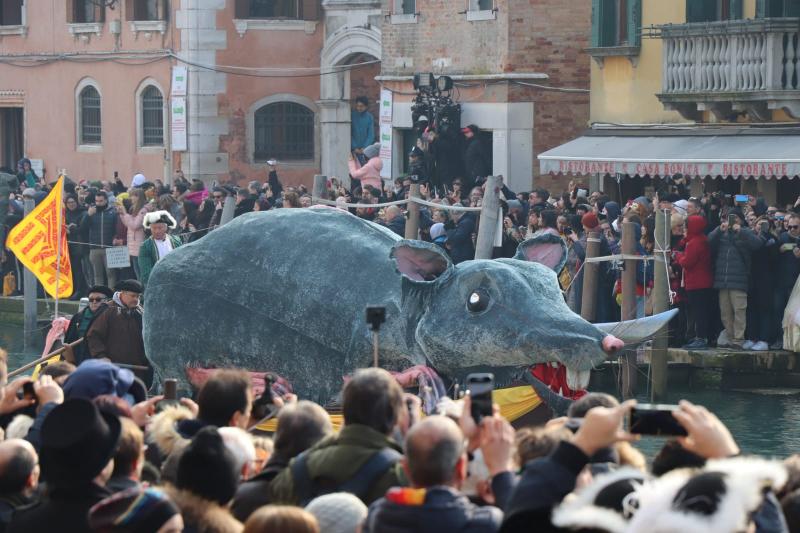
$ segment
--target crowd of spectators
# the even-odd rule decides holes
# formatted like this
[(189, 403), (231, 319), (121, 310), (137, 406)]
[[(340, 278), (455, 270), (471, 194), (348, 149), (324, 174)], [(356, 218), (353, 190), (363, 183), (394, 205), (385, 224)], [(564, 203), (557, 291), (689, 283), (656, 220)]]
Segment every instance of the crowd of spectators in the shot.
[[(636, 401), (620, 404), (607, 394), (591, 393), (573, 404), (567, 417), (552, 420), (542, 427), (516, 429), (494, 409), (494, 415), (473, 420), (470, 395), (458, 400), (443, 398), (436, 411), (423, 418), (418, 397), (402, 389), (393, 376), (381, 369), (361, 369), (342, 387), (342, 427), (335, 432), (330, 414), (320, 406), (289, 394), (271, 396), (278, 427), (270, 437), (262, 436), (252, 407), (257, 398), (248, 372), (232, 369), (214, 371), (192, 399), (165, 401), (162, 396), (144, 397), (144, 385), (129, 371), (102, 360), (90, 360), (77, 367), (65, 362), (49, 365), (35, 382), (25, 376), (8, 383), (5, 357), (0, 358), (0, 421), (4, 436), (0, 444), (0, 532), (105, 532), (304, 533), (558, 531), (659, 532), (773, 532), (800, 531), (800, 460), (796, 455), (783, 461), (742, 456), (733, 436), (712, 412), (684, 401), (673, 416), (688, 436), (667, 441), (648, 466), (623, 422)], [(30, 382), (33, 394), (22, 394)]]

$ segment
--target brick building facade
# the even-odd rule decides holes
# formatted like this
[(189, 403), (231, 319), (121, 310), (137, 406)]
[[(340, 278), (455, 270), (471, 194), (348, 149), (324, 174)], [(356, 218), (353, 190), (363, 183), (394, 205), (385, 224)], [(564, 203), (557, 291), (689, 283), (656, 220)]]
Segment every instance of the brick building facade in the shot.
[[(381, 83), (394, 92), (394, 153), (405, 155), (411, 123), (410, 106), (413, 90), (411, 78), (416, 71), (452, 76), (456, 83), (455, 99), (462, 104), (462, 126), (473, 123), (490, 132), (494, 173), (506, 176), (510, 184), (520, 190), (529, 190), (533, 184), (559, 192), (564, 177), (539, 176), (536, 155), (575, 137), (586, 128), (589, 115), (589, 97), (590, 57), (584, 52), (590, 35), (591, 3), (553, 0), (456, 0), (383, 0)], [(396, 155), (392, 159), (395, 174), (402, 172), (403, 158)]]

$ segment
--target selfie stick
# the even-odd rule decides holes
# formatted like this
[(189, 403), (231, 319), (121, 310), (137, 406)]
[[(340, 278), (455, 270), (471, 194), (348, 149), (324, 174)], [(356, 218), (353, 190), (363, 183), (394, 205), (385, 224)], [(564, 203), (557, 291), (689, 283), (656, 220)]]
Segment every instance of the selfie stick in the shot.
[(373, 367), (378, 367), (379, 355), (379, 333), (381, 324), (386, 320), (386, 311), (385, 307), (369, 306), (366, 309), (366, 321), (371, 325), (373, 349)]

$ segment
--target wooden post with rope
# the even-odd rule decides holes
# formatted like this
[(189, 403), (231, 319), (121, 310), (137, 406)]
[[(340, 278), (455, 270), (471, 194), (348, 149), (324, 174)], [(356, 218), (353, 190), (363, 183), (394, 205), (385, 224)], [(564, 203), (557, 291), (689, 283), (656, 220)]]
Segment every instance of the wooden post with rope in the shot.
[[(36, 345), (37, 321), (37, 280), (34, 274), (29, 268), (25, 267), (24, 270), (23, 300), (24, 310), (24, 347), (28, 349)], [(27, 216), (32, 212), (35, 207), (34, 199), (26, 196), (24, 199), (24, 215)]]
[(315, 175), (313, 185), (312, 194), (313, 198), (328, 199), (327, 194), (327, 175)]
[[(658, 209), (656, 213), (654, 266), (655, 264), (653, 295), (653, 314), (669, 311), (669, 295), (670, 289), (668, 273), (670, 241), (671, 237), (671, 226), (670, 222), (671, 214), (668, 210)], [(652, 383), (651, 400), (655, 402), (664, 399), (667, 393), (667, 379), (668, 365), (667, 361), (668, 335), (668, 325), (662, 334), (657, 334), (652, 343), (651, 356), (651, 377)]]
[[(404, 239), (411, 239), (415, 240), (419, 238), (420, 206), (415, 202), (412, 201), (408, 203), (408, 218), (406, 221)], [(409, 196), (413, 198), (420, 198), (420, 185), (417, 183), (412, 183), (410, 186)]]
[[(598, 263), (585, 261), (583, 267), (583, 278), (581, 302), (581, 317), (590, 322), (594, 321), (596, 316), (596, 301), (599, 267)], [(587, 260), (598, 256), (600, 243), (600, 234), (597, 232), (589, 232), (587, 238), (587, 243), (585, 253), (585, 259)]]
[(498, 225), (502, 223), (499, 213), (500, 206), (499, 201), (499, 178), (495, 176), (487, 177), (480, 218), (480, 224), (477, 237), (475, 259), (491, 259)]
[[(622, 300), (622, 321), (636, 319), (636, 274), (639, 263), (633, 259), (625, 259), (621, 280)], [(622, 376), (622, 396), (627, 399), (633, 397), (636, 389), (638, 368), (636, 358), (636, 352), (624, 351), (620, 358), (620, 368)], [(623, 255), (636, 255), (636, 241), (634, 233), (634, 224), (626, 220), (622, 226), (622, 239), (621, 250)]]

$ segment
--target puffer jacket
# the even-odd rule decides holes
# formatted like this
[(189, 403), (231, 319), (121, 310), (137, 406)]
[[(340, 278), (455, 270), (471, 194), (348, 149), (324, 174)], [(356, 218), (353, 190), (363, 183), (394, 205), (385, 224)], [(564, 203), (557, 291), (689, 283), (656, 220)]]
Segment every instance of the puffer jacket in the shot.
[(707, 289), (713, 286), (713, 277), (711, 251), (707, 238), (704, 232), (706, 225), (705, 217), (694, 215), (687, 218), (687, 234), (685, 240), (685, 252), (676, 252), (676, 261), (683, 268), (684, 278), (684, 286), (686, 290), (694, 290)]
[(503, 517), (502, 511), (494, 507), (479, 507), (471, 503), (467, 497), (447, 486), (438, 486), (426, 489), (405, 489), (395, 488), (390, 490), (385, 497), (373, 503), (370, 507), (369, 513), (362, 529), (363, 533), (383, 532), (388, 533), (437, 533), (446, 531), (457, 533), (489, 533), (498, 531)]
[(730, 231), (721, 231), (719, 226), (707, 237), (712, 250), (715, 262), (714, 273), (714, 289), (732, 289), (744, 291), (748, 291), (749, 277), (752, 259), (752, 252), (761, 247), (763, 243), (749, 228), (742, 227), (739, 232)]
[(116, 233), (117, 215), (116, 211), (108, 206), (101, 210), (98, 206), (94, 215), (87, 215), (82, 222), (81, 230), (85, 232), (92, 248), (100, 248), (106, 246), (111, 246)]
[(350, 174), (353, 178), (361, 180), (362, 187), (366, 185), (369, 185), (382, 191), (382, 181), (380, 173), (383, 165), (382, 160), (378, 157), (370, 158), (365, 165), (360, 168), (356, 168), (355, 160), (349, 160), (349, 166)]

